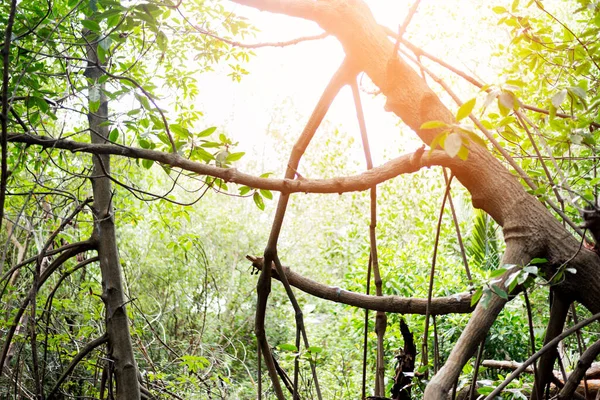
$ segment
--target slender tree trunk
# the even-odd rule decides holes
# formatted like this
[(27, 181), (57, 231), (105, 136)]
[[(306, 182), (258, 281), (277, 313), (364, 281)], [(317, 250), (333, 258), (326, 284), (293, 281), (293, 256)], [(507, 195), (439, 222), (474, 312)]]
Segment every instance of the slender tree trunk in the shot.
[[(140, 386), (137, 378), (138, 374), (137, 366), (135, 361), (129, 329), (129, 323), (126, 311), (126, 298), (124, 294), (121, 270), (117, 245), (112, 198), (113, 193), (111, 181), (107, 175), (110, 174), (110, 155), (100, 155), (93, 158), (92, 184), (94, 201), (93, 205), (94, 213), (94, 234), (98, 239), (98, 250), (103, 288), (102, 299), (105, 305), (106, 330), (108, 337), (108, 352), (109, 363), (107, 367), (113, 370), (117, 388), (116, 392), (118, 400), (131, 400), (140, 399)], [(106, 144), (109, 130), (108, 126), (102, 123), (108, 120), (108, 101), (104, 92), (104, 84), (98, 84), (98, 78), (104, 74), (99, 66), (95, 45), (88, 45), (87, 51), (88, 65), (85, 75), (89, 80), (88, 91), (90, 110), (88, 117), (91, 139), (91, 143)], [(93, 112), (92, 102), (99, 100), (100, 105), (97, 111)]]

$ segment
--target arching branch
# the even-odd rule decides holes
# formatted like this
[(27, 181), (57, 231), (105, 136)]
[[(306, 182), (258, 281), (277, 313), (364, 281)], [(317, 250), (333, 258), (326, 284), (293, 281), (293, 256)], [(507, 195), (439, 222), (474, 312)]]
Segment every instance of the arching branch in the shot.
[(136, 159), (143, 159), (152, 160), (162, 164), (203, 175), (213, 176), (229, 182), (248, 186), (257, 189), (263, 189), (289, 193), (301, 192), (308, 193), (342, 193), (367, 190), (376, 185), (403, 174), (416, 172), (423, 167), (446, 164), (456, 162), (447, 157), (443, 151), (434, 152), (430, 156), (424, 157), (424, 149), (420, 149), (415, 152), (401, 156), (373, 169), (358, 175), (328, 179), (286, 179), (262, 178), (241, 172), (234, 168), (222, 168), (190, 160), (176, 154), (111, 144), (92, 144), (63, 139), (56, 139), (38, 136), (18, 134), (9, 136), (9, 141), (66, 150), (76, 153), (80, 152), (98, 155), (116, 155)]
[[(411, 298), (396, 296), (375, 296), (352, 292), (338, 287), (334, 287), (320, 283), (305, 277), (284, 266), (284, 270), (289, 283), (293, 286), (304, 292), (323, 299), (352, 306), (371, 310), (404, 314), (414, 314), (425, 315), (427, 306), (427, 298)], [(432, 298), (431, 302), (430, 315), (441, 315), (455, 313), (470, 313), (475, 308), (470, 304), (472, 295), (468, 293), (460, 293), (452, 296)], [(246, 256), (255, 268), (262, 270), (264, 264), (262, 257)], [(276, 279), (280, 279), (273, 265), (272, 268), (272, 276)]]

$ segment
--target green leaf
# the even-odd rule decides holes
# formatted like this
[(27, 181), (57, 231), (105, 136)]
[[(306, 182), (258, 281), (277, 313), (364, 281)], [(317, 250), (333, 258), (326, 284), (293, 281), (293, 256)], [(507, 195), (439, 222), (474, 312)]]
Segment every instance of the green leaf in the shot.
[(499, 269), (493, 270), (490, 274), (490, 278), (495, 278), (500, 276), (504, 274), (507, 270), (507, 268), (497, 268)]
[(456, 117), (456, 121), (459, 121), (469, 116), (469, 115), (472, 111), (473, 110), (476, 103), (476, 99), (474, 98), (469, 100), (462, 105), (460, 107), (457, 112)]
[(99, 44), (96, 49), (98, 58), (98, 61), (102, 64), (104, 64), (106, 61), (107, 57), (107, 53), (105, 49)]
[(213, 186), (217, 188), (221, 191), (228, 191), (228, 187), (225, 182), (221, 179), (219, 178), (215, 178), (213, 182)]
[(442, 121), (430, 121), (423, 123), (420, 128), (421, 129), (433, 129), (437, 128), (448, 127), (448, 126), (449, 125)]
[(484, 387), (486, 386), (479, 388), (478, 387), (477, 392), (480, 394), (486, 396), (493, 392), (493, 388), (491, 387)]
[(148, 99), (146, 96), (135, 93), (135, 96), (141, 104), (146, 110), (151, 110), (152, 108)]
[(500, 113), (502, 116), (506, 116), (509, 114), (510, 110), (510, 109), (506, 107), (499, 101), (498, 102), (498, 106)]
[(487, 144), (484, 139), (480, 137), (480, 136), (473, 132), (469, 132), (467, 133), (468, 137), (474, 142), (477, 143), (483, 147), (486, 147), (487, 145)]
[(179, 124), (171, 124), (170, 126), (169, 124), (169, 129), (174, 133), (175, 133), (176, 137), (179, 138), (186, 140), (190, 137), (190, 131), (186, 128), (182, 126)]
[(201, 144), (202, 147), (209, 148), (217, 148), (221, 147), (221, 144), (217, 142), (212, 142), (206, 141)]
[(534, 265), (540, 264), (544, 264), (548, 262), (548, 260), (544, 258), (533, 258), (529, 263), (529, 264)]
[(252, 190), (250, 187), (246, 186), (242, 186), (237, 190), (239, 190), (239, 194), (242, 196), (246, 195), (248, 193)]
[(201, 160), (205, 162), (209, 162), (213, 160), (214, 156), (210, 153), (200, 147), (195, 147), (192, 151), (190, 157), (193, 160)]
[(82, 20), (81, 23), (83, 26), (91, 31), (99, 33), (101, 30), (100, 26), (98, 23), (98, 22), (86, 19), (84, 20)]
[(497, 295), (502, 298), (506, 300), (508, 300), (508, 296), (505, 290), (494, 284), (491, 285), (491, 290)]
[(217, 128), (215, 127), (210, 127), (197, 134), (196, 136), (200, 137), (204, 137), (209, 136), (213, 133), (214, 133)]
[(156, 36), (156, 40), (158, 47), (163, 53), (166, 52), (168, 44), (168, 40), (166, 35), (161, 31), (160, 30)]
[(114, 142), (116, 142), (119, 136), (119, 132), (117, 128), (113, 128), (109, 135), (109, 141)]
[(457, 154), (458, 158), (462, 160), (463, 161), (467, 160), (469, 152), (468, 148), (464, 146), (461, 146)]
[(35, 104), (43, 113), (46, 113), (49, 109), (48, 103), (43, 98), (35, 96), (32, 96), (29, 98), (31, 103)]
[(281, 344), (277, 346), (280, 350), (293, 352), (297, 352), (298, 350), (298, 349), (295, 345), (291, 344)]
[(475, 292), (472, 297), (471, 300), (470, 305), (473, 306), (478, 302), (481, 297), (483, 293), (483, 288), (481, 287), (479, 287)]
[(319, 353), (323, 352), (323, 348), (315, 346), (311, 346), (307, 348), (307, 351), (311, 353)]
[(147, 169), (151, 168), (154, 162), (153, 160), (144, 159), (143, 161), (142, 159), (142, 166)]
[(513, 116), (505, 116), (497, 125), (498, 127), (502, 127), (510, 124), (516, 122), (516, 118)]
[(101, 13), (96, 15), (95, 19), (99, 20), (106, 19), (112, 16), (120, 16), (123, 12), (124, 11), (123, 7), (117, 6), (116, 4), (112, 4), (110, 7)]
[(258, 193), (260, 192), (255, 192), (253, 196), (254, 203), (255, 203), (257, 207), (261, 210), (263, 210), (265, 209), (265, 205), (262, 196)]
[(138, 141), (139, 144), (142, 149), (150, 149), (151, 147), (152, 146), (150, 141), (144, 138), (139, 138)]
[(226, 161), (227, 162), (232, 162), (237, 161), (242, 158), (245, 153), (246, 152), (238, 152), (234, 153), (231, 153), (227, 156)]
[(552, 105), (556, 108), (559, 108), (564, 101), (566, 97), (567, 93), (567, 89), (562, 89), (562, 90), (558, 92), (552, 96), (551, 101)]
[(526, 87), (526, 83), (520, 79), (507, 79), (506, 82), (509, 85), (513, 86), (517, 88), (522, 88)]
[(441, 132), (440, 134), (436, 135), (430, 144), (430, 153), (438, 147), (438, 146), (443, 148), (443, 144), (449, 132), (445, 131), (446, 132)]
[(98, 111), (100, 105), (100, 101), (89, 101), (89, 109), (91, 113), (94, 113)]
[(122, 16), (119, 14), (114, 14), (116, 15), (112, 15), (108, 16), (106, 22), (109, 29), (114, 27), (118, 25), (122, 20)]
[(274, 199), (273, 198), (272, 192), (268, 190), (262, 189), (260, 189), (260, 192), (262, 196), (270, 200)]
[(550, 104), (549, 109), (549, 121), (553, 121), (555, 119), (557, 111), (557, 108), (553, 106), (555, 105)]

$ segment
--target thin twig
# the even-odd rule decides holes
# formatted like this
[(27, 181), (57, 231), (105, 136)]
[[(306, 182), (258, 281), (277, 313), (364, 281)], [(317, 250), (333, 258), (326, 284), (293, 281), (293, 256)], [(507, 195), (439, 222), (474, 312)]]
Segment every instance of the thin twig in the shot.
[(428, 366), (428, 335), (430, 311), (433, 292), (433, 288), (438, 247), (442, 220), (446, 202), (450, 191), (452, 181), (454, 176), (451, 174), (446, 186), (438, 219), (431, 266), (431, 269), (429, 277), (429, 282), (427, 304), (425, 319), (425, 326), (423, 336), (422, 366)]
[[(458, 242), (461, 253), (461, 255), (465, 269), (466, 274), (470, 285), (473, 284), (472, 276), (471, 275), (466, 253), (458, 220), (454, 204), (451, 193), (448, 194), (448, 200), (450, 207), (453, 220), (453, 223), (455, 227)], [(448, 178), (447, 173), (445, 169), (443, 169), (444, 180), (447, 185), (448, 183)]]
[(481, 365), (484, 348), (485, 342), (485, 338), (480, 344), (477, 354), (474, 369), (473, 376), (469, 390), (469, 395), (468, 400), (475, 400), (475, 393), (476, 389), (479, 370), (480, 365)]
[[(379, 267), (376, 236), (377, 216), (377, 189), (374, 185), (370, 190), (370, 221), (369, 230), (370, 252), (370, 265), (368, 271), (373, 270), (377, 296), (382, 296), (382, 281)], [(383, 396), (385, 393), (385, 386), (384, 382), (385, 374), (385, 366), (383, 342), (387, 324), (387, 317), (384, 312), (378, 311), (376, 315), (375, 331), (377, 336), (377, 354), (376, 363), (375, 396)], [(353, 81), (351, 85), (361, 136), (365, 158), (368, 170), (372, 170), (373, 166), (365, 119), (360, 98), (357, 81)], [(367, 330), (368, 324), (365, 327)]]
[[(531, 354), (534, 354), (536, 350), (535, 339), (534, 329), (533, 324), (533, 320), (531, 304), (530, 305), (529, 297), (527, 293), (527, 289), (523, 290), (523, 291), (526, 308), (527, 311), (529, 335), (531, 348)], [(533, 363), (534, 376), (538, 376), (537, 367), (536, 363)]]
[(326, 32), (316, 35), (302, 37), (286, 41), (257, 43), (249, 44), (231, 40), (219, 36), (207, 30), (194, 25), (190, 25), (198, 32), (211, 37), (229, 45), (246, 49), (255, 49), (269, 47), (286, 47), (309, 41), (314, 41), (327, 38), (330, 34)]

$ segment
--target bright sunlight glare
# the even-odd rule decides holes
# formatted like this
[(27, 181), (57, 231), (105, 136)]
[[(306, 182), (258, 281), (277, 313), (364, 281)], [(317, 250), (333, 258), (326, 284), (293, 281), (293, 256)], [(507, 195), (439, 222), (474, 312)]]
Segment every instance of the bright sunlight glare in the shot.
[[(282, 114), (298, 123), (290, 128), (288, 133), (298, 136), (327, 83), (344, 58), (343, 50), (335, 38), (331, 37), (323, 40), (306, 42), (284, 48), (278, 47), (259, 48), (247, 67), (249, 74), (238, 84), (226, 76), (227, 67), (203, 77), (200, 86), (203, 90), (200, 102), (208, 121), (223, 128), (232, 137), (240, 143), (241, 150), (261, 155), (266, 132), (275, 114)], [(508, 42), (508, 34), (494, 23), (497, 19), (491, 10), (491, 6), (511, 2), (506, 0), (489, 3), (476, 0), (423, 0), (406, 33), (407, 39), (434, 55), (486, 82), (494, 82), (501, 66), (495, 64), (491, 54), (498, 42)], [(383, 111), (385, 96), (366, 93), (377, 90), (364, 75), (359, 78), (363, 91), (361, 96), (375, 164), (381, 164), (392, 157), (420, 146), (420, 142), (402, 126), (395, 115)], [(260, 30), (254, 39), (245, 39), (244, 43), (278, 42), (318, 34), (323, 31), (313, 22), (259, 11), (232, 3), (226, 3), (232, 12), (245, 17)], [(360, 136), (350, 89), (343, 88), (326, 117), (329, 122), (358, 140)], [(369, 4), (377, 21), (395, 31), (403, 21), (412, 2), (369, 0)], [(465, 100), (473, 96), (478, 92), (433, 63), (427, 64), (452, 85)], [(450, 100), (446, 104), (452, 109), (458, 108)], [(430, 86), (441, 93), (440, 89), (430, 82)]]

